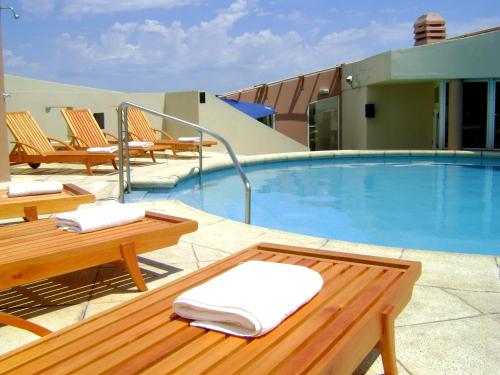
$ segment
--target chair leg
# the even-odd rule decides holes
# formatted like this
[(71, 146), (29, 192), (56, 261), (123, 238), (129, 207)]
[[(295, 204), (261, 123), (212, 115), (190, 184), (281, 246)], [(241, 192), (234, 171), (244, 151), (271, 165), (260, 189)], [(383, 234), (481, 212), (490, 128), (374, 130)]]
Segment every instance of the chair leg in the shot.
[(90, 162), (87, 161), (83, 163), (85, 164), (88, 175), (91, 175), (89, 176), (93, 175), (93, 172), (92, 171)]
[(150, 151), (150, 155), (152, 159), (153, 162), (156, 162), (155, 158), (154, 153), (153, 151)]
[(33, 221), (38, 220), (38, 215), (36, 206), (27, 206), (25, 207), (24, 208), (24, 218), (22, 218), (26, 221)]
[(397, 369), (395, 349), (395, 338), (394, 325), (393, 306), (389, 305), (382, 312), (382, 326), (383, 334), (378, 346), (381, 353), (384, 370), (385, 375), (392, 375), (397, 374)]
[(132, 279), (140, 291), (147, 291), (148, 289), (141, 274), (137, 259), (137, 255), (135, 251), (135, 246), (133, 242), (128, 242), (120, 245), (120, 249), (124, 263)]
[(52, 332), (51, 331), (37, 324), (33, 323), (12, 315), (0, 311), (0, 324), (4, 324), (9, 325), (29, 331), (39, 336), (44, 336)]
[(111, 160), (112, 165), (115, 170), (118, 170), (116, 163), (114, 159)]

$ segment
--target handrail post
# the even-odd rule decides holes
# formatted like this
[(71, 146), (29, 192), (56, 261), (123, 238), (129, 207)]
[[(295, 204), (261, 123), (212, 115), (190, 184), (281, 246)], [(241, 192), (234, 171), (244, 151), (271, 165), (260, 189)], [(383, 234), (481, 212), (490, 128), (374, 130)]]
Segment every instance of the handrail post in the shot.
[[(232, 148), (225, 138), (214, 132), (204, 127), (170, 115), (163, 113), (129, 102), (122, 102), (118, 108), (119, 117), (118, 122), (118, 127), (120, 138), (124, 130), (126, 143), (127, 173), (127, 189), (129, 193), (131, 192), (130, 161), (128, 138), (128, 108), (133, 107), (162, 118), (171, 120), (194, 129), (198, 131), (200, 135), (199, 149), (199, 172), (200, 186), (202, 181), (203, 159), (202, 143), (203, 141), (203, 133), (207, 133), (221, 142), (227, 150), (244, 186), (245, 192), (245, 223), (250, 225), (251, 217), (251, 185), (238, 160)], [(123, 189), (123, 145), (121, 141), (119, 144), (119, 161), (120, 169), (119, 173), (120, 189), (120, 202), (124, 202)], [(125, 130), (123, 127), (123, 120), (125, 123)]]
[(201, 131), (199, 131), (199, 140), (200, 138), (198, 150), (199, 154), (199, 179), (200, 189), (201, 187), (202, 182), (203, 166), (203, 149), (202, 145), (203, 141), (203, 132)]
[[(118, 145), (119, 167), (119, 202), (124, 204), (124, 187), (123, 164), (123, 146), (122, 142), (119, 142)], [(119, 141), (122, 137), (123, 123), (123, 109), (121, 104), (118, 108), (118, 135)]]

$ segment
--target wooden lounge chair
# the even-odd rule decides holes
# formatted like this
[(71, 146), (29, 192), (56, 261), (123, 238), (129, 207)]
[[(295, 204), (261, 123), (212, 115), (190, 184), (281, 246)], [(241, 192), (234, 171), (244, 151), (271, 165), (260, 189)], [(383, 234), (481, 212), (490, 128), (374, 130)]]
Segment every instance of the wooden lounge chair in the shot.
[(76, 210), (80, 204), (93, 203), (96, 199), (94, 195), (79, 187), (73, 184), (63, 184), (63, 191), (59, 193), (12, 197), (7, 197), (7, 190), (0, 190), (0, 219), (5, 219), (9, 218), (22, 217), (27, 221), (37, 220), (39, 214), (49, 214), (59, 212)]
[[(394, 338), (394, 320), (411, 298), (413, 286), (420, 274), (420, 263), (395, 259), (365, 256), (269, 244), (259, 244), (141, 296), (60, 331), (46, 336), (26, 346), (0, 357), (0, 373), (26, 373), (39, 372), (64, 374), (69, 373), (128, 373), (163, 374), (170, 373), (195, 374), (257, 374), (278, 373), (282, 374), (311, 373), (350, 374), (374, 347), (380, 348), (386, 375), (396, 373)], [(284, 321), (275, 329), (262, 337), (251, 339), (231, 336), (190, 326), (188, 322), (172, 313), (172, 301), (182, 292), (242, 262), (251, 259), (298, 264), (311, 268), (321, 273), (325, 283), (319, 294)]]
[[(122, 262), (139, 290), (146, 291), (147, 287), (141, 275), (137, 260), (137, 255), (146, 252), (176, 244), (181, 235), (197, 230), (197, 221), (195, 221), (146, 211), (146, 216), (144, 220), (120, 226), (87, 233), (75, 233), (62, 230), (56, 227), (56, 219), (47, 219), (0, 227), (0, 290), (87, 268), (113, 262)], [(0, 313), (0, 322), (17, 326), (39, 334), (47, 333), (44, 328), (4, 313)]]
[[(78, 150), (59, 139), (47, 137), (29, 112), (7, 112), (6, 117), (7, 125), (15, 140), (15, 144), (9, 156), (10, 162), (14, 164), (23, 163), (28, 163), (32, 168), (36, 169), (42, 163), (82, 163), (86, 166), (87, 174), (92, 175), (91, 165), (100, 164), (111, 162), (116, 170), (115, 160), (118, 154), (102, 153), (89, 153), (85, 151)], [(58, 142), (64, 150), (56, 150), (50, 141)]]
[[(128, 119), (129, 135), (132, 140), (137, 141), (146, 141), (153, 142), (157, 145), (163, 145), (170, 146), (172, 152), (175, 158), (177, 158), (177, 152), (191, 151), (195, 152), (199, 151), (200, 143), (198, 142), (182, 142), (176, 139), (167, 132), (153, 127), (144, 113), (144, 112), (136, 108), (128, 108)], [(203, 147), (210, 147), (217, 144), (217, 142), (213, 140), (205, 140), (201, 143)], [(165, 138), (160, 140), (159, 140), (156, 133)]]
[[(90, 109), (62, 109), (61, 112), (69, 127), (72, 133), (70, 136), (72, 138), (71, 145), (78, 148), (101, 147), (106, 147), (114, 145), (106, 137), (111, 137), (115, 145), (118, 141), (118, 138), (108, 132), (101, 130)], [(155, 163), (154, 151), (165, 151), (168, 147), (161, 145), (155, 145), (150, 147), (131, 147), (130, 149), (133, 153), (134, 157), (147, 152)]]

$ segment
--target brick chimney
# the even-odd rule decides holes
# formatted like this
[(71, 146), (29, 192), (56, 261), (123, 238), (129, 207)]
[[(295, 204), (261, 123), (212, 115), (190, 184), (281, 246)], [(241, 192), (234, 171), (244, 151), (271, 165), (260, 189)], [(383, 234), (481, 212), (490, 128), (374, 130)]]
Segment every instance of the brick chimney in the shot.
[(415, 41), (414, 46), (424, 45), (437, 42), (442, 41), (446, 39), (446, 32), (445, 21), (443, 17), (437, 13), (426, 13), (417, 19), (414, 24), (414, 37)]

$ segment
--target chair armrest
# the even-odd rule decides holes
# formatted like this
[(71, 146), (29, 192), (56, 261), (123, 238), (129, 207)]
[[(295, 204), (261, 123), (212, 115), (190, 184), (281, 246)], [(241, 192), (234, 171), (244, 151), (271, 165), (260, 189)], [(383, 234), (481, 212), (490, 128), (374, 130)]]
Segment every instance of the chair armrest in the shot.
[(90, 147), (84, 140), (79, 137), (75, 135), (69, 135), (71, 139), (70, 145), (74, 147)]
[(111, 133), (108, 132), (103, 130), (102, 133), (106, 136), (110, 137), (111, 139), (117, 143), (118, 141), (118, 137), (117, 137)]
[(153, 129), (154, 131), (158, 133), (159, 133), (165, 137), (170, 140), (175, 140), (175, 138), (168, 133), (166, 131), (154, 128)]
[(39, 336), (44, 336), (52, 332), (51, 331), (41, 326), (12, 315), (0, 312), (0, 324), (4, 324), (27, 330)]
[(39, 154), (43, 156), (45, 155), (42, 151), (35, 147), (31, 145), (27, 144), (18, 141), (14, 141), (10, 143), (14, 143), (15, 145), (11, 153), (15, 151), (17, 149), (21, 149), (24, 147), (30, 148), (31, 149), (35, 151)]
[(50, 141), (54, 141), (59, 143), (65, 147), (65, 149), (72, 150), (70, 151), (75, 151), (76, 149), (67, 143), (59, 139), (51, 137), (47, 137), (48, 140)]

